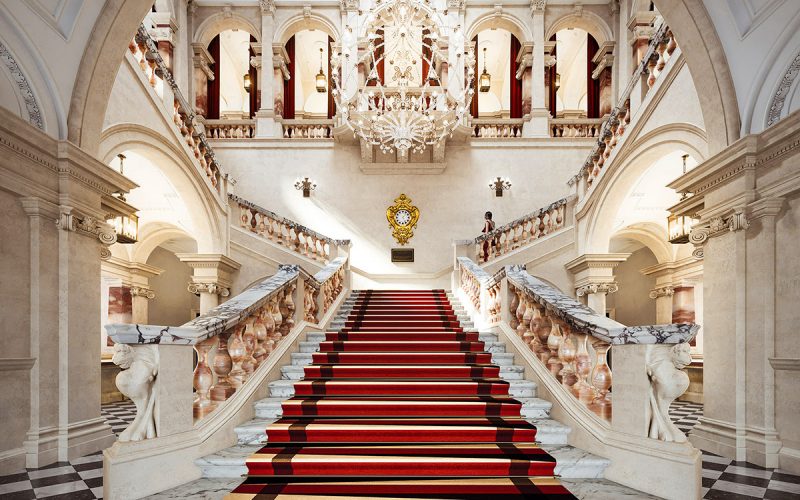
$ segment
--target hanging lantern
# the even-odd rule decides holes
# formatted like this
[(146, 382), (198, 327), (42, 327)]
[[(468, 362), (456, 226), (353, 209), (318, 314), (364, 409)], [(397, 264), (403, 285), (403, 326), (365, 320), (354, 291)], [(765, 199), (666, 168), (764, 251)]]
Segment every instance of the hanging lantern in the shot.
[(243, 78), (244, 82), (244, 88), (247, 93), (251, 92), (251, 81), (250, 74), (248, 73), (246, 74), (245, 74)]
[[(673, 244), (683, 244), (689, 242), (689, 235), (692, 227), (697, 221), (697, 219), (687, 215), (670, 215), (667, 222), (668, 236), (668, 241)], [(686, 162), (689, 156), (687, 153), (682, 156), (682, 171), (685, 176), (687, 169)], [(686, 199), (686, 193), (682, 193), (681, 200)]]
[(319, 72), (316, 76), (316, 88), (317, 92), (321, 93), (325, 93), (327, 89), (327, 78), (323, 70), (323, 50), (324, 49), (320, 48), (320, 68)]
[(136, 243), (138, 240), (138, 217), (134, 214), (127, 215), (121, 215), (107, 221), (109, 224), (113, 225), (117, 236), (117, 243), (126, 244)]
[(486, 55), (487, 48), (483, 48), (484, 56), (484, 66), (483, 71), (479, 79), (479, 92), (485, 93), (489, 91), (491, 86), (491, 75), (487, 72), (486, 65), (486, 61), (487, 53)]

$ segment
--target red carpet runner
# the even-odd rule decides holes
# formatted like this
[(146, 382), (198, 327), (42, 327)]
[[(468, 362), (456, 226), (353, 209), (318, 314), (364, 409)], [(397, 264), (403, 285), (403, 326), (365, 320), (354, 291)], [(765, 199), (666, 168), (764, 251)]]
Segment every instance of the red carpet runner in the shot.
[(364, 291), (357, 293), (354, 308), (340, 332), (328, 332), (319, 352), (313, 354), (313, 364), (305, 367), (305, 379), (295, 384), (295, 396), (283, 403), (283, 418), (267, 427), (268, 445), (247, 459), (248, 477), (228, 498), (437, 498), (446, 499), (575, 498), (553, 477), (555, 460), (535, 444), (536, 428), (520, 417), (521, 403), (508, 395), (508, 387), (475, 332), (464, 332), (443, 290), (428, 291)]

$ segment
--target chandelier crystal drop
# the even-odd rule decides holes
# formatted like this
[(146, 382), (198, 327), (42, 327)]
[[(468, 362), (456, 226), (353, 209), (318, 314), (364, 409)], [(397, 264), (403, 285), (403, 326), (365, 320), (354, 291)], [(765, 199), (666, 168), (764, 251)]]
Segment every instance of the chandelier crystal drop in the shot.
[[(468, 112), (467, 102), (472, 98), (475, 56), (465, 42), (460, 26), (449, 26), (446, 11), (435, 9), (429, 0), (376, 0), (373, 7), (359, 16), (360, 26), (346, 27), (353, 37), (343, 37), (342, 46), (331, 55), (332, 93), (342, 120), (352, 129), (357, 137), (385, 153), (422, 152), (428, 145), (435, 145), (449, 136), (459, 124), (465, 123)], [(447, 82), (443, 81), (443, 70), (448, 72)]]

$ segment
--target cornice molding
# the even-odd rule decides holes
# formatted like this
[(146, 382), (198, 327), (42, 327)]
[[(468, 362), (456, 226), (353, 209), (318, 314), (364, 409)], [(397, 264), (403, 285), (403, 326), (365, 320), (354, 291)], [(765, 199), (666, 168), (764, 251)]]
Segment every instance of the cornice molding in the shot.
[(36, 362), (36, 358), (0, 358), (0, 372), (5, 371), (15, 371), (30, 370)]
[(800, 371), (800, 358), (769, 358), (770, 364), (774, 370), (796, 371)]
[(572, 274), (590, 269), (605, 268), (615, 268), (621, 263), (625, 261), (630, 257), (631, 253), (610, 253), (606, 254), (584, 254), (572, 260), (565, 264), (565, 268), (573, 273)]

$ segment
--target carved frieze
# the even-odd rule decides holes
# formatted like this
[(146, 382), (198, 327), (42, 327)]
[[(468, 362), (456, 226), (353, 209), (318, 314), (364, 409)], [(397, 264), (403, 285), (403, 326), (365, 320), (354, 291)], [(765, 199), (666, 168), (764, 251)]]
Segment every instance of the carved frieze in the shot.
[(112, 225), (89, 215), (80, 215), (73, 213), (72, 209), (62, 210), (56, 224), (59, 229), (74, 232), (88, 236), (93, 236), (98, 238), (103, 245), (111, 245), (117, 241), (117, 236)]
[(726, 217), (717, 216), (710, 219), (704, 224), (695, 226), (690, 230), (689, 240), (693, 245), (698, 246), (704, 244), (707, 239), (727, 231), (733, 232), (747, 229), (750, 224), (746, 214), (743, 210), (738, 210)]
[(605, 294), (609, 294), (617, 292), (619, 288), (617, 282), (600, 282), (596, 283), (592, 283), (578, 287), (575, 294), (579, 297), (586, 295), (600, 293)]
[(28, 121), (41, 130), (44, 130), (43, 120), (40, 108), (29, 83), (19, 66), (17, 62), (5, 46), (0, 42), (0, 59), (9, 71), (16, 84), (25, 104), (28, 115)]
[(275, 0), (259, 0), (260, 8), (263, 15), (274, 15), (276, 9)]
[(674, 295), (674, 287), (669, 285), (668, 286), (658, 287), (650, 291), (649, 296), (652, 300), (661, 297), (669, 296), (670, 297)]
[(187, 286), (188, 291), (194, 294), (206, 293), (214, 295), (219, 295), (223, 297), (228, 297), (230, 294), (230, 289), (219, 284), (213, 283), (203, 283), (189, 282), (188, 287)]
[(155, 298), (155, 293), (150, 288), (137, 286), (133, 286), (130, 288), (130, 292), (133, 297), (143, 297), (150, 300)]

